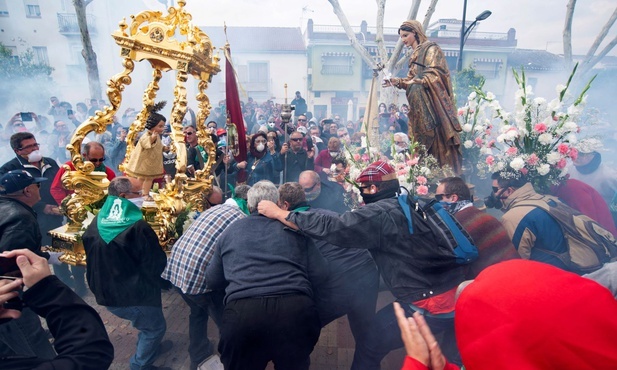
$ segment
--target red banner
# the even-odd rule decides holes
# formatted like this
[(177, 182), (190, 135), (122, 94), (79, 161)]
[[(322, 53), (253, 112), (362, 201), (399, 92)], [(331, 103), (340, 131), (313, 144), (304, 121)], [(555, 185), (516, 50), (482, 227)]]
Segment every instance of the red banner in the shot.
[[(245, 161), (247, 157), (246, 132), (239, 95), (235, 71), (232, 64), (230, 45), (226, 43), (225, 47), (226, 67), (225, 65), (226, 80), (226, 98), (227, 116), (231, 123), (236, 125), (238, 136), (238, 155), (234, 156), (235, 160), (239, 162)], [(237, 176), (237, 181), (241, 183), (246, 176), (246, 173), (243, 169)]]

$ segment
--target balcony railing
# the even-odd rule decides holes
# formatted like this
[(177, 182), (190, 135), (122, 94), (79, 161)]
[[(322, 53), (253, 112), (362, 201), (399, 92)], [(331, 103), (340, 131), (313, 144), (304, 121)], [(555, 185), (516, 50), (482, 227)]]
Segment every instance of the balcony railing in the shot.
[[(79, 34), (80, 32), (76, 14), (72, 13), (57, 13), (58, 20), (59, 32), (65, 35)], [(96, 34), (97, 32), (94, 19), (94, 15), (87, 14), (86, 18), (89, 34)]]

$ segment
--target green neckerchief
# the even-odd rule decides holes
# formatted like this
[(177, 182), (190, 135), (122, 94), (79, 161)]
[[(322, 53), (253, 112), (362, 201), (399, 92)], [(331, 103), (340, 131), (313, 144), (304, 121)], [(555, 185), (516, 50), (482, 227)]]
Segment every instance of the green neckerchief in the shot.
[(247, 201), (241, 198), (233, 197), (232, 199), (236, 202), (240, 210), (247, 215), (251, 215), (250, 214), (248, 207)]
[(106, 167), (101, 161), (101, 164), (97, 167), (95, 167), (94, 171), (105, 172), (106, 172)]
[[(198, 156), (200, 152), (201, 154), (201, 156), (204, 163), (207, 162), (208, 156), (208, 154), (205, 149), (201, 145), (197, 145), (196, 148), (197, 149), (199, 153), (197, 154)], [(198, 160), (197, 156), (195, 159)]]
[(247, 215), (251, 215), (250, 214), (248, 207), (247, 201), (241, 198), (237, 197), (236, 196), (235, 190), (234, 186), (230, 183), (227, 184), (230, 189), (231, 193), (231, 199), (233, 199), (236, 203), (240, 210)]
[(100, 236), (106, 243), (110, 243), (114, 238), (135, 223), (143, 218), (141, 210), (128, 200), (115, 196), (108, 196), (106, 201), (100, 211), (97, 218), (97, 224)]
[(309, 210), (310, 209), (310, 205), (309, 205), (305, 202), (300, 202), (295, 208), (290, 211), (297, 212), (305, 212)]

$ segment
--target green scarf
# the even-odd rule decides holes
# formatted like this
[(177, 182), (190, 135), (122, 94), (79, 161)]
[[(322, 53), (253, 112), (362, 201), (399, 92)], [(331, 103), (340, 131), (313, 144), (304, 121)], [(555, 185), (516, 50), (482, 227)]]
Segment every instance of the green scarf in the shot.
[(108, 196), (106, 201), (100, 211), (97, 218), (97, 224), (100, 236), (106, 243), (110, 243), (114, 238), (139, 220), (143, 219), (143, 215), (140, 209), (128, 200), (115, 196)]
[(236, 198), (235, 190), (234, 186), (230, 183), (227, 184), (230, 189), (232, 194), (231, 199), (233, 199), (236, 203), (240, 210), (247, 215), (251, 215), (250, 214), (248, 207), (247, 201), (241, 198), (237, 197)]

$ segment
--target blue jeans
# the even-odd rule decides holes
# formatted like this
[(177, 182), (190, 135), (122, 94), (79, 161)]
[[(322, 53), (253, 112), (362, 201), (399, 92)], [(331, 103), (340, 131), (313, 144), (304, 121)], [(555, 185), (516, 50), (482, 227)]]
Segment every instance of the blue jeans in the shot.
[(23, 308), (21, 317), (0, 325), (0, 357), (13, 356), (36, 357), (40, 359), (49, 360), (55, 358), (56, 354), (53, 348), (49, 342), (48, 338), (41, 325), (39, 317), (29, 308)]
[[(392, 304), (390, 304), (377, 312), (373, 322), (370, 326), (370, 330), (371, 334), (366, 342), (366, 348), (362, 349), (356, 347), (356, 353), (354, 357), (354, 369), (369, 370), (379, 370), (382, 359), (391, 351), (403, 347), (404, 344), (401, 338), (401, 334)], [(459, 354), (454, 335), (454, 318), (438, 318), (425, 316), (426, 321), (437, 340), (445, 357), (452, 363), (460, 365), (461, 363)], [(401, 306), (405, 309), (407, 317), (411, 316), (414, 312), (409, 306), (401, 302)], [(357, 353), (359, 349), (361, 353)]]
[(201, 362), (213, 354), (214, 348), (207, 335), (208, 323), (208, 317), (212, 318), (220, 330), (224, 307), (223, 300), (225, 295), (225, 291), (213, 291), (208, 293), (192, 295), (185, 294), (180, 291), (181, 296), (190, 308), (189, 325), (189, 345), (188, 350), (190, 358), (190, 369), (195, 370)]
[(162, 311), (162, 307), (146, 306), (131, 306), (127, 307), (106, 307), (111, 313), (121, 318), (131, 321), (133, 327), (139, 331), (137, 344), (135, 353), (130, 359), (130, 370), (136, 370), (149, 369), (157, 358), (159, 345), (166, 332), (166, 322)]

